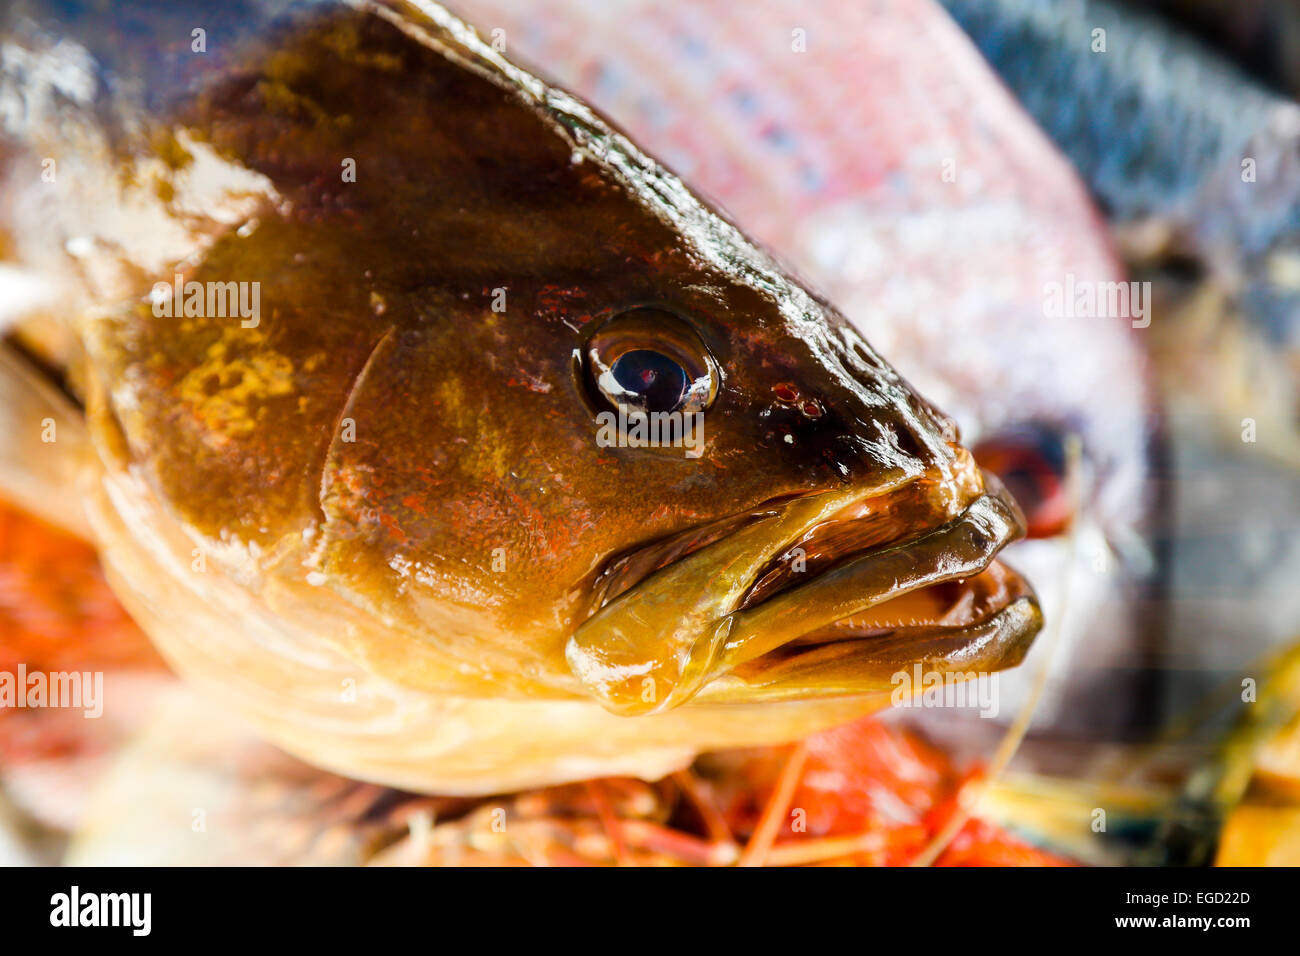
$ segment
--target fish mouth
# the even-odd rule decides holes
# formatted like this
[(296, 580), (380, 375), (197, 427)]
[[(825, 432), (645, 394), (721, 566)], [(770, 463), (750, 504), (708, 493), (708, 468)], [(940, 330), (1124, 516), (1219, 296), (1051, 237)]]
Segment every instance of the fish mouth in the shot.
[(995, 478), (985, 475), (979, 492), (938, 509), (939, 522), (919, 523), (921, 516), (935, 517), (933, 489), (916, 480), (869, 491), (847, 489), (775, 502), (717, 536), (696, 535), (696, 545), (610, 598), (574, 632), (565, 650), (570, 669), (589, 693), (612, 712), (627, 715), (653, 714), (687, 702), (736, 703), (889, 693), (897, 675), (919, 663), (929, 671), (964, 675), (997, 671), (1020, 663), (1041, 626), (1041, 611), (1029, 583), (994, 556), (1024, 532), (1024, 519), (1012, 498)]

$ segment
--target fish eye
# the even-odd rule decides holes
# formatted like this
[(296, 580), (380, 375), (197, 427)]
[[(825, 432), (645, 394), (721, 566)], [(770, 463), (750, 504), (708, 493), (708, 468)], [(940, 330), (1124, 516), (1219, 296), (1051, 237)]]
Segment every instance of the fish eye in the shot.
[(660, 413), (704, 411), (716, 396), (719, 379), (716, 363), (693, 327), (679, 316), (662, 309), (636, 308), (614, 316), (600, 327), (592, 337), (585, 351), (587, 385), (599, 405), (626, 412)]
[(1065, 439), (1061, 432), (1049, 425), (1033, 423), (1010, 427), (980, 440), (971, 451), (978, 463), (998, 476), (1020, 506), (1025, 516), (1028, 538), (1050, 537), (1062, 532), (1068, 525), (1072, 517), (1066, 483), (1066, 464)]
[(600, 386), (606, 396), (630, 404), (635, 403), (650, 411), (675, 411), (681, 404), (689, 386), (686, 370), (668, 355), (648, 349), (634, 349), (621, 354), (601, 379)]

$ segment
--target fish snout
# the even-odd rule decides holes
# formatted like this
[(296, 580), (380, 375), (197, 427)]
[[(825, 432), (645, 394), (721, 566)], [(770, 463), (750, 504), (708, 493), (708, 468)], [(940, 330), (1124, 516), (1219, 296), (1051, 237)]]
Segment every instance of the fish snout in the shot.
[(971, 497), (981, 489), (979, 470), (963, 445), (956, 422), (931, 403), (855, 337), (849, 336), (861, 349), (836, 345), (825, 348), (819, 367), (787, 369), (757, 387), (759, 412), (768, 440), (801, 461), (821, 461), (830, 466), (837, 481), (868, 486), (880, 485), (889, 476), (909, 476), (952, 491), (954, 497)]
[(984, 477), (967, 453), (952, 456), (953, 466), (881, 487), (845, 486), (836, 490), (775, 502), (732, 532), (663, 566), (598, 609), (569, 639), (565, 656), (576, 679), (607, 709), (626, 716), (660, 712), (689, 701), (750, 702), (888, 692), (892, 675), (921, 660), (934, 669), (998, 670), (1018, 663), (1041, 625), (1041, 612), (1028, 582), (994, 558), (1001, 549), (1024, 533), (1023, 516), (999, 481)]
[(1025, 580), (993, 559), (1004, 546), (1024, 534), (1024, 516), (1000, 481), (984, 473), (959, 439), (956, 426), (871, 353), (826, 350), (818, 367), (832, 375), (788, 365), (747, 387), (770, 447), (803, 470), (816, 461), (831, 466), (822, 488), (776, 497), (718, 531), (702, 528), (685, 531), (689, 546), (655, 541), (626, 557), (600, 605), (568, 638), (565, 657), (571, 672), (585, 690), (611, 712), (631, 716), (662, 712), (697, 698), (733, 702), (873, 693), (888, 689), (892, 672), (924, 659), (938, 667), (975, 662), (994, 670), (1017, 662), (1041, 624), (1036, 598)]

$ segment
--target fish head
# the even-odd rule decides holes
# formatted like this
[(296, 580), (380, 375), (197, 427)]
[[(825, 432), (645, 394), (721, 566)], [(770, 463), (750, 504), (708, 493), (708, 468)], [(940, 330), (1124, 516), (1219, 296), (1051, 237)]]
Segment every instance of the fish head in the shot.
[[(1121, 307), (1111, 318), (1050, 318), (1045, 296), (1056, 290), (1073, 304), (1079, 291), (1128, 288), (1128, 309), (1147, 301), (1126, 279), (1106, 231), (1066, 160), (1016, 105), (986, 61), (940, 7), (891, 2), (801, 13), (807, 32), (851, 38), (810, 60), (754, 38), (777, 36), (789, 11), (755, 9), (741, 26), (724, 3), (702, 3), (671, 19), (640, 0), (611, 17), (590, 0), (563, 0), (538, 8), (476, 0), (477, 15), (509, 32), (512, 52), (523, 51), (610, 114), (627, 120), (643, 145), (689, 170), (692, 183), (721, 201), (752, 236), (795, 263), (919, 391), (954, 417), (979, 464), (1001, 477), (1025, 513), (1028, 536), (1004, 553), (1033, 583), (1057, 638), (1040, 642), (1025, 666), (996, 680), (1003, 720), (970, 720), (993, 740), (1035, 699), (1035, 727), (1066, 764), (1057, 733), (1068, 723), (1078, 739), (1140, 720), (1153, 693), (1140, 673), (1159, 650), (1159, 598), (1151, 579), (1160, 566), (1158, 405), (1154, 402), (1145, 321)], [(951, 708), (935, 712), (927, 734), (964, 723)], [(739, 56), (744, 66), (719, 73), (715, 64)], [(648, 52), (631, 60), (619, 54), (631, 44)], [(1039, 172), (1028, 179), (1017, 170), (1026, 161)], [(918, 113), (935, 120), (917, 130)]]
[[(918, 396), (830, 306), (816, 298), (662, 167), (578, 102), (553, 91), (520, 104), (515, 76), (505, 99), (478, 81), (462, 98), (480, 111), (456, 142), (476, 165), (495, 155), (491, 181), (465, 174), (450, 195), (419, 192), (411, 177), (447, 161), (446, 147), (380, 187), (391, 205), (396, 183), (429, 223), (462, 222), (464, 232), (439, 234), (424, 258), (389, 254), (409, 275), (437, 260), (440, 275), (403, 298), (385, 294), (387, 331), (355, 385), (343, 418), (358, 423), (355, 441), (336, 436), (326, 457), (321, 501), (326, 519), (315, 561), (331, 582), (484, 675), (494, 691), (582, 694), (624, 715), (657, 712), (696, 699), (751, 701), (880, 692), (901, 667), (920, 661), (992, 671), (1017, 661), (1039, 625), (1030, 587), (992, 558), (1023, 526), (1015, 503), (977, 468), (950, 421)], [(409, 679), (399, 659), (390, 672)]]
[[(895, 675), (918, 662), (932, 670), (993, 671), (1018, 662), (1039, 627), (1038, 607), (1026, 582), (993, 558), (1002, 547), (1024, 533), (1023, 516), (1003, 487), (979, 469), (959, 440), (955, 425), (912, 390), (833, 310), (821, 304), (792, 323), (780, 317), (783, 302), (768, 300), (729, 316), (725, 330), (709, 330), (723, 384), (700, 418), (707, 438), (699, 458), (682, 460), (697, 472), (680, 477), (659, 468), (644, 477), (657, 502), (681, 498), (708, 505), (684, 529), (644, 542), (640, 521), (627, 526), (627, 538), (600, 567), (590, 612), (566, 641), (566, 661), (586, 690), (618, 714), (653, 714), (691, 700), (753, 702), (878, 693), (896, 685)], [(792, 286), (786, 291), (794, 302), (814, 303)]]
[[(541, 296), (525, 316), (502, 315), (496, 335), (459, 326), (458, 341), (431, 350), (422, 330), (393, 335), (376, 353), (345, 417), (357, 423), (357, 441), (336, 440), (327, 459), (322, 501), (327, 516), (317, 566), (388, 618), (402, 620), (444, 647), (462, 626), (453, 656), (527, 663), (529, 677), (550, 688), (576, 690), (621, 713), (645, 713), (684, 703), (708, 685), (723, 700), (750, 700), (877, 691), (914, 658), (992, 671), (1016, 660), (1037, 627), (1036, 608), (1025, 583), (992, 560), (996, 551), (1021, 533), (1022, 520), (1011, 498), (977, 468), (949, 420), (929, 406), (834, 313), (791, 283), (773, 294), (691, 261), (660, 254), (648, 276), (657, 299), (620, 300), (629, 258), (615, 244), (607, 264), (623, 281), (594, 297), (596, 312)], [(811, 311), (788, 317), (791, 301)]]
[(259, 290), (261, 315), (252, 325), (202, 313), (162, 317), (146, 306), (95, 327), (89, 347), (131, 457), (191, 533), (219, 545), (241, 580), (296, 576), (365, 615), (346, 640), (368, 668), (401, 685), (446, 695), (593, 699), (619, 715), (656, 713), (690, 702), (759, 702), (888, 692), (893, 674), (915, 663), (968, 674), (1016, 664), (1041, 623), (1032, 590), (994, 557), (1024, 527), (1013, 499), (975, 464), (951, 421), (926, 402), (832, 309), (587, 106), (514, 66), (434, 6), (415, 19), (378, 5), (314, 20), (235, 64), (178, 115), (169, 141), (200, 145), (256, 174), (275, 198), (239, 227), (222, 231), (176, 280), (176, 303), (213, 283), (250, 282)]

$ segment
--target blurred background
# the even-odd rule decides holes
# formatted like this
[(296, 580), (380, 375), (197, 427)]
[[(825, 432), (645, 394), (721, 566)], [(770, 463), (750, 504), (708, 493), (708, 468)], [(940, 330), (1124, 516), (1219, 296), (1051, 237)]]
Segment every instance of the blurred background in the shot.
[[(199, 862), (734, 862), (900, 864), (1300, 864), (1300, 105), (1300, 3), (1295, 0), (802, 0), (659, 2), (636, 0), (464, 0), (451, 6), (508, 54), (589, 100), (831, 299), (908, 379), (960, 422), (964, 438), (1023, 502), (1032, 534), (1007, 553), (1041, 591), (1049, 626), (1020, 670), (996, 676), (996, 716), (968, 708), (900, 709), (787, 748), (706, 755), (691, 770), (654, 784), (621, 779), (476, 801), (415, 797), (322, 774), (189, 712), (151, 649), (112, 599), (89, 549), (11, 508), (0, 514), (0, 667), (99, 667), (142, 702), (170, 707), (195, 741), (182, 767), (159, 762), (175, 741), (128, 709), (92, 728), (55, 712), (0, 712), (0, 861), (170, 862), (157, 813), (119, 819), (143, 788), (183, 809), (199, 798), (247, 821), (247, 841)], [(1053, 309), (1053, 295), (1129, 282), (1122, 310)], [(796, 839), (766, 839), (764, 829), (794, 806), (805, 817)], [(507, 840), (491, 823), (502, 806), (519, 822)], [(644, 836), (634, 853), (616, 835), (629, 828)]]

